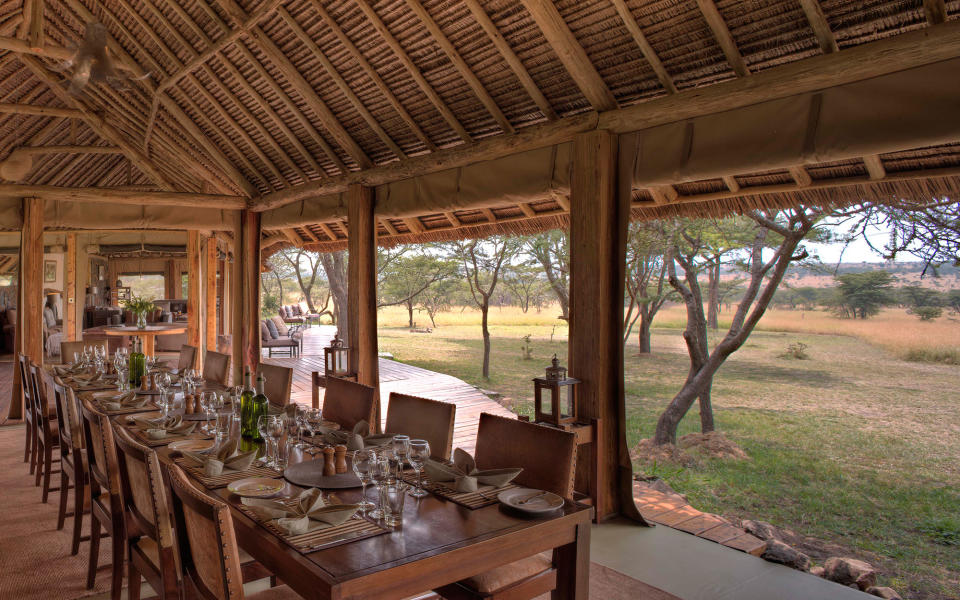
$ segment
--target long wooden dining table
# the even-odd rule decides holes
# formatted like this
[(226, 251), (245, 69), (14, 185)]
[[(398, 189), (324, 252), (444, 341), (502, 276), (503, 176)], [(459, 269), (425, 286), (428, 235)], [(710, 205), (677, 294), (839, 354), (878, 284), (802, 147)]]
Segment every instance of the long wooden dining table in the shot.
[[(273, 530), (253, 518), (242, 507), (241, 499), (224, 488), (206, 489), (230, 505), (239, 546), (303, 597), (314, 599), (401, 599), (453, 583), (543, 552), (552, 551), (558, 580), (552, 598), (581, 600), (588, 597), (590, 531), (593, 508), (568, 501), (552, 515), (534, 518), (514, 513), (497, 504), (471, 509), (431, 494), (423, 499), (408, 498), (404, 506), (402, 524), (381, 535), (355, 539), (313, 551), (302, 551), (289, 544)], [(361, 498), (360, 488), (334, 491), (342, 503), (357, 503)], [(155, 448), (162, 463), (173, 464), (178, 454), (164, 446)], [(310, 454), (291, 449), (290, 464), (314, 458)], [(286, 481), (281, 497), (297, 495), (303, 489)], [(121, 426), (128, 427), (129, 414), (113, 417)], [(195, 477), (198, 488), (206, 487)]]

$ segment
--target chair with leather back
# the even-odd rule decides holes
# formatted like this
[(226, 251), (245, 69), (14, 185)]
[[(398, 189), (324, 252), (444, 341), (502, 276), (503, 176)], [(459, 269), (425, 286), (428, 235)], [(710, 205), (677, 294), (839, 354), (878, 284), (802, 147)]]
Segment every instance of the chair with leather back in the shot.
[[(558, 429), (482, 412), (479, 421), (475, 458), (478, 469), (522, 467), (522, 471), (514, 481), (520, 485), (552, 492), (568, 500), (572, 500), (576, 450), (575, 434)], [(540, 553), (434, 590), (448, 600), (504, 599), (517, 600), (532, 599), (556, 589), (557, 575), (553, 557), (548, 553)]]
[(293, 373), (293, 369), (289, 367), (260, 363), (257, 367), (257, 376), (263, 375), (265, 382), (265, 393), (271, 404), (282, 407), (290, 403), (292, 389)]
[(451, 455), (456, 406), (451, 403), (442, 402), (396, 392), (391, 392), (389, 399), (384, 433), (404, 434), (413, 439), (423, 439), (429, 442), (432, 456), (441, 459), (449, 459)]
[[(60, 489), (60, 499), (57, 530), (64, 528), (66, 518), (72, 516), (74, 521), (71, 549), (71, 555), (76, 555), (79, 550), (79, 545), (82, 540), (81, 534), (83, 517), (86, 508), (85, 495), (87, 484), (87, 467), (76, 403), (73, 391), (64, 385), (60, 378), (54, 378), (54, 394), (60, 442), (59, 446), (61, 459), (60, 470), (61, 474)], [(71, 487), (74, 492), (74, 506), (72, 514), (67, 512), (68, 492)]]
[(351, 430), (359, 421), (366, 421), (370, 426), (371, 432), (376, 428), (373, 422), (374, 408), (375, 388), (366, 385), (340, 378), (328, 377), (326, 381), (326, 390), (322, 407), (324, 420), (336, 422), (345, 430)]
[(108, 348), (108, 344), (104, 341), (99, 340), (95, 341), (83, 340), (85, 341), (65, 341), (60, 343), (60, 360), (61, 364), (65, 364), (72, 363), (74, 354), (82, 355), (84, 347), (96, 346), (100, 346), (106, 355)]
[(158, 456), (154, 450), (134, 440), (126, 430), (115, 424), (114, 431), (123, 502), (127, 526), (127, 578), (128, 600), (140, 600), (141, 575), (162, 600), (180, 598), (175, 542), (169, 513), (166, 488)]
[(204, 360), (202, 377), (205, 381), (214, 383), (226, 386), (229, 371), (231, 355), (212, 351), (208, 351)]
[(90, 550), (88, 565), (87, 588), (92, 589), (95, 583), (99, 559), (99, 549), (102, 527), (111, 538), (112, 556), (111, 579), (111, 600), (119, 600), (123, 581), (125, 530), (124, 512), (118, 462), (112, 427), (108, 416), (95, 408), (87, 398), (80, 398), (80, 411), (87, 459), (91, 499), (90, 512), (91, 519)]
[[(41, 367), (31, 361), (28, 370), (28, 381), (33, 401), (33, 415), (37, 430), (37, 469), (35, 473), (35, 484), (40, 486), (42, 480), (42, 502), (46, 504), (50, 491), (60, 491), (60, 487), (50, 488), (51, 476), (55, 473), (59, 473), (60, 453), (54, 458), (54, 450), (58, 450), (60, 443), (60, 437), (55, 409), (51, 411), (48, 399), (45, 375)], [(58, 469), (53, 469), (55, 462)]]
[(180, 467), (171, 463), (168, 471), (179, 558), (183, 575), (184, 596), (213, 600), (282, 600), (301, 598), (287, 586), (279, 586), (248, 596), (244, 595), (242, 579), (234, 575), (241, 572), (240, 553), (237, 546), (232, 517), (227, 504), (195, 487)]
[(176, 369), (179, 374), (193, 368), (196, 363), (197, 348), (190, 345), (183, 345), (181, 348)]

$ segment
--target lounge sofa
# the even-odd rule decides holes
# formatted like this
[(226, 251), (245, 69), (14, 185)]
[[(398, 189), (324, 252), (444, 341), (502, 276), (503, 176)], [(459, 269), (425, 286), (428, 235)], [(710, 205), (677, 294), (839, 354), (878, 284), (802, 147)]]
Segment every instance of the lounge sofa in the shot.
[(272, 357), (274, 352), (285, 352), (292, 357), (298, 357), (301, 349), (302, 333), (298, 327), (290, 327), (281, 316), (261, 320), (260, 330), (261, 336), (261, 347), (268, 349), (268, 356)]

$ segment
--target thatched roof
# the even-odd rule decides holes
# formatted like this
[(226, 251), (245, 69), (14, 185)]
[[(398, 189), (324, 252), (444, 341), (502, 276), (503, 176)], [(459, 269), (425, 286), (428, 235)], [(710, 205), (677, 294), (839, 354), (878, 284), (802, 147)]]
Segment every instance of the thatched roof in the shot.
[[(466, 164), (473, 149), (523, 136), (543, 138), (540, 147), (564, 141), (538, 132), (592, 114), (595, 121), (625, 108), (650, 106), (829, 55), (844, 55), (870, 43), (952, 26), (960, 11), (958, 0), (872, 0), (868, 2), (772, 0), (253, 0), (57, 0), (23, 0), (0, 4), (0, 103), (53, 109), (42, 115), (12, 107), (0, 112), (0, 162), (18, 148), (37, 146), (85, 147), (79, 150), (37, 154), (19, 184), (207, 193), (242, 198), (255, 209), (279, 205), (285, 193), (306, 201), (352, 181), (377, 183), (410, 165), (444, 162), (449, 155)], [(686, 179), (665, 186), (636, 186), (633, 215), (640, 219), (678, 213), (710, 214), (802, 202), (843, 203), (866, 197), (947, 194), (957, 191), (960, 146), (946, 143), (826, 162), (808, 162), (792, 170), (738, 171), (704, 179)], [(566, 208), (562, 190), (529, 201), (380, 218), (379, 231), (383, 243), (436, 240), (501, 232), (525, 233), (565, 224)], [(57, 69), (90, 20), (105, 24), (112, 54), (125, 75), (151, 75), (124, 88), (90, 83), (78, 97), (67, 94)], [(263, 232), (267, 246), (288, 243), (323, 249), (342, 247), (347, 234), (338, 215)], [(522, 141), (520, 150), (538, 145)]]

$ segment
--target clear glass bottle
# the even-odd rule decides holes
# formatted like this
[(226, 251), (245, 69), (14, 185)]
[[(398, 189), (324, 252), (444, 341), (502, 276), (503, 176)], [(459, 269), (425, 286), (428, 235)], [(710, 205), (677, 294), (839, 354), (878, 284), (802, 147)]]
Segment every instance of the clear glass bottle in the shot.
[(145, 356), (142, 351), (142, 342), (139, 337), (134, 337), (132, 343), (132, 351), (129, 358), (129, 381), (132, 386), (138, 386), (142, 377), (145, 373)]
[(244, 369), (244, 384), (240, 399), (241, 434), (243, 438), (259, 438), (259, 434), (257, 430), (257, 418), (253, 411), (253, 401), (255, 394), (252, 384), (252, 376), (248, 367)]

